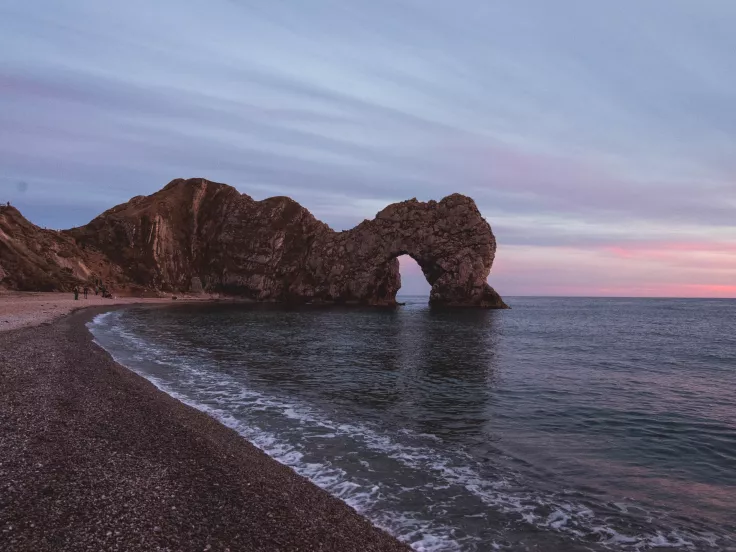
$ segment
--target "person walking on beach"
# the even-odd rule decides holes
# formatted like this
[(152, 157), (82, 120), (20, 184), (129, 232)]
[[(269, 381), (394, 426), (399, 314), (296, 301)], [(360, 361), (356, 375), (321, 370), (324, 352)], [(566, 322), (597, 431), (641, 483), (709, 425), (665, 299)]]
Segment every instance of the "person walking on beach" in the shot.
[(79, 290), (78, 286), (75, 286), (73, 290), (74, 295), (74, 299), (77, 300), (78, 300), (79, 296)]
[(84, 298), (87, 299), (88, 299), (88, 294), (89, 290), (88, 286), (85, 285), (84, 290), (83, 288)]

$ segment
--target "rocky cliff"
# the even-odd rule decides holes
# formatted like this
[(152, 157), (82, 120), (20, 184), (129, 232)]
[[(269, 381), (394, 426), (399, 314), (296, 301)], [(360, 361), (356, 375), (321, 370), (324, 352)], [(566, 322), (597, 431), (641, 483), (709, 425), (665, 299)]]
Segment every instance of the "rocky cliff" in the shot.
[(200, 179), (176, 179), (152, 196), (139, 196), (100, 215), (86, 226), (59, 232), (38, 229), (11, 207), (0, 207), (0, 282), (6, 287), (17, 289), (67, 290), (75, 284), (99, 278), (115, 288), (133, 292), (207, 292), (241, 296), (260, 301), (325, 302), (393, 305), (400, 282), (397, 255), (409, 254), (417, 261), (431, 287), (430, 303), (438, 305), (506, 308), (501, 298), (486, 282), (495, 256), (496, 240), (472, 199), (458, 194), (426, 203), (413, 200), (393, 204), (351, 230), (336, 233), (289, 197), (277, 197), (257, 201), (229, 186)]
[(117, 267), (110, 264), (101, 252), (82, 249), (69, 233), (42, 229), (34, 225), (24, 218), (18, 210), (9, 206), (0, 206), (0, 287), (24, 291), (43, 291), (68, 290), (81, 282), (100, 276), (112, 281), (118, 281), (123, 272)]

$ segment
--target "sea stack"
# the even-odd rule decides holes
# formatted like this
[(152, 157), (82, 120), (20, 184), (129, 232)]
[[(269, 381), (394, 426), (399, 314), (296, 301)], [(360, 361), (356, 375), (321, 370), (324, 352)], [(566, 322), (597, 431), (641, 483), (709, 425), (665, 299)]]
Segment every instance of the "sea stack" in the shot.
[(288, 196), (257, 201), (230, 186), (199, 179), (176, 179), (154, 195), (137, 197), (100, 215), (86, 226), (60, 232), (38, 229), (9, 208), (0, 211), (0, 272), (3, 286), (15, 289), (69, 289), (79, 282), (100, 279), (110, 286), (133, 293), (148, 292), (206, 292), (245, 297), (257, 301), (394, 305), (401, 282), (397, 257), (406, 253), (417, 261), (431, 287), (429, 302), (434, 306), (507, 308), (502, 298), (486, 283), (496, 252), (496, 241), (489, 225), (471, 198), (455, 193), (439, 201), (420, 202), (415, 199), (386, 206), (373, 220), (367, 220), (350, 230), (337, 233)]

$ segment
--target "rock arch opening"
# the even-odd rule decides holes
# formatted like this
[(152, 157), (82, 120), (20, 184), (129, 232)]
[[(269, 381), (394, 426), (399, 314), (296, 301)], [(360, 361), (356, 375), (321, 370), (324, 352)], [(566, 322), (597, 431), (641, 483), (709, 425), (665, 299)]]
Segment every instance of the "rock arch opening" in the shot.
[(401, 284), (396, 296), (398, 301), (402, 302), (403, 298), (413, 297), (429, 299), (431, 287), (417, 261), (408, 254), (404, 254), (397, 257), (399, 265), (400, 279)]

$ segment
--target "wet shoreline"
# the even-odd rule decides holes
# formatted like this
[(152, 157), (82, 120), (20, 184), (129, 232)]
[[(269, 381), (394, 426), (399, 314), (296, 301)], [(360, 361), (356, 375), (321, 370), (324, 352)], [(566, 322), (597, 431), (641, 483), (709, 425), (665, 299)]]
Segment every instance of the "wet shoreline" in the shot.
[(410, 550), (406, 546), (373, 525), (354, 510), (268, 456), (219, 422), (156, 389), (152, 384), (117, 363), (93, 341), (84, 324), (110, 307), (85, 309), (49, 324), (0, 333), (0, 548), (13, 551), (98, 549), (113, 550), (382, 550)]

